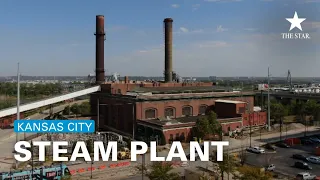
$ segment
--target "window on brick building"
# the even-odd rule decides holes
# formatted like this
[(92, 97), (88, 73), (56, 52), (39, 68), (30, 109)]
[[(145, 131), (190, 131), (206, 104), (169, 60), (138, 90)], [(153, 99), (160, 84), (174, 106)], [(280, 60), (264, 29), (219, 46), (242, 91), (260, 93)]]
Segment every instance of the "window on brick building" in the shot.
[(116, 90), (119, 91), (116, 93), (121, 94), (121, 89)]
[(229, 125), (228, 130), (229, 131), (231, 131), (231, 127)]
[(146, 110), (145, 111), (145, 118), (148, 119), (155, 119), (156, 117), (156, 109), (148, 109)]
[(174, 139), (173, 138), (173, 134), (170, 134), (170, 140), (169, 138), (170, 144)]
[(165, 115), (165, 117), (175, 117), (175, 109), (173, 107), (170, 107), (166, 108), (164, 113)]
[(183, 141), (185, 141), (185, 134), (182, 132), (180, 136), (180, 140)]
[(207, 105), (200, 105), (199, 108), (199, 115), (205, 115), (208, 107)]
[(192, 107), (190, 106), (184, 106), (182, 109), (182, 115), (185, 116), (192, 116), (193, 111), (192, 113)]
[(180, 138), (179, 136), (179, 133), (176, 133), (176, 138), (175, 138), (178, 142)]

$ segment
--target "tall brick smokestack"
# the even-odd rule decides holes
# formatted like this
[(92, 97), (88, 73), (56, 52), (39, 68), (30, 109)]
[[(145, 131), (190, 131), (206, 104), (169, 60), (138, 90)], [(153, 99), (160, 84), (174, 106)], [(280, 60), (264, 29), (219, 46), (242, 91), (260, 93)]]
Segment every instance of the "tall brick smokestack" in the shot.
[(172, 82), (172, 46), (172, 25), (173, 21), (171, 18), (167, 18), (165, 19), (164, 20), (164, 24), (165, 42), (165, 73), (164, 71), (165, 78), (165, 82)]
[(105, 39), (104, 22), (104, 16), (102, 15), (97, 15), (96, 18), (96, 34), (95, 32), (96, 40), (96, 84), (101, 84), (105, 82), (105, 78), (104, 59), (104, 43)]

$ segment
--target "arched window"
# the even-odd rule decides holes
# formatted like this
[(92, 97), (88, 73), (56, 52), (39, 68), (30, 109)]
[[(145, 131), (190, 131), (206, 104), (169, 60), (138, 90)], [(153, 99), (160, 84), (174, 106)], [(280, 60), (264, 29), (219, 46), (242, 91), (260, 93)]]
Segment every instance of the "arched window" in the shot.
[(199, 115), (205, 115), (208, 107), (207, 105), (200, 105), (199, 108)]
[(185, 116), (192, 116), (193, 114), (192, 107), (190, 106), (184, 106), (182, 109), (182, 115)]
[(166, 108), (164, 113), (165, 115), (165, 117), (175, 117), (175, 108), (171, 107), (167, 107), (169, 108)]
[(183, 131), (180, 136), (180, 141), (185, 141), (185, 135)]
[(155, 119), (156, 117), (156, 109), (148, 109), (146, 110), (145, 111), (145, 118), (148, 119)]

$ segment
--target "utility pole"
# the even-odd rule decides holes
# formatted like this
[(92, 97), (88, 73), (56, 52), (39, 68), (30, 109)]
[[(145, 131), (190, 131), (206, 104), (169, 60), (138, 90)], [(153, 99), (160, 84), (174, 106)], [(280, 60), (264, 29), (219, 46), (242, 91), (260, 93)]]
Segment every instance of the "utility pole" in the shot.
[(97, 127), (96, 131), (100, 131), (99, 125), (100, 123), (100, 110), (99, 112), (100, 107), (99, 100), (99, 96), (97, 99), (97, 126), (95, 127)]
[(145, 154), (143, 154), (142, 157), (142, 180), (144, 180), (144, 175), (145, 161)]
[[(156, 138), (156, 142), (157, 146), (159, 145), (158, 142), (158, 135), (156, 135), (155, 138)], [(158, 151), (156, 151), (156, 155), (158, 156)]]
[(252, 147), (251, 142), (251, 138), (252, 134), (251, 136), (252, 132), (252, 128), (251, 119), (251, 115), (249, 112), (249, 121), (250, 131), (249, 129), (250, 133), (249, 131), (250, 143), (250, 147)]
[(31, 139), (31, 149), (32, 153), (31, 151), (32, 155), (32, 172), (31, 179), (33, 180), (34, 174), (34, 158), (33, 160), (34, 156), (34, 149), (33, 142)]
[(271, 131), (270, 116), (270, 77), (269, 66), (268, 68), (268, 131)]
[[(94, 178), (93, 177), (92, 171), (94, 170), (92, 170), (93, 162), (94, 162), (92, 156), (91, 159), (91, 174), (90, 179)], [(90, 145), (92, 148), (93, 144), (93, 136), (92, 134), (91, 139), (90, 143), (92, 143)]]
[[(17, 113), (16, 118), (17, 116), (16, 120), (20, 120), (20, 66), (19, 68), (20, 64), (18, 61), (17, 74)], [(16, 142), (20, 141), (19, 140), (19, 134), (17, 131), (16, 136)], [(18, 162), (16, 159), (15, 163), (16, 169), (18, 166)]]
[(282, 126), (283, 122), (282, 121), (282, 117), (280, 117), (280, 141), (282, 141)]

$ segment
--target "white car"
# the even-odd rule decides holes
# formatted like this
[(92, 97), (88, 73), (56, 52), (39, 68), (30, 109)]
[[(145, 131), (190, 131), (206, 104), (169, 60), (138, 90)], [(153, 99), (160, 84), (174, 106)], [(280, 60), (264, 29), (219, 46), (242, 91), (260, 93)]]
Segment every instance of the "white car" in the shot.
[(265, 150), (259, 147), (251, 147), (247, 148), (247, 151), (255, 153), (260, 153), (258, 154), (265, 153)]
[(313, 156), (306, 158), (306, 160), (312, 163), (316, 164), (320, 164), (320, 158)]
[(316, 178), (316, 176), (311, 174), (307, 172), (303, 172), (298, 174), (297, 173), (296, 179), (303, 180), (312, 180)]
[(275, 167), (275, 165), (274, 164), (270, 164), (267, 168), (266, 166), (266, 170), (269, 171), (274, 171)]

